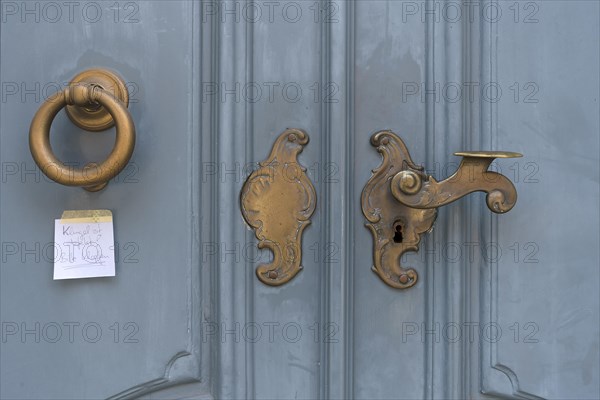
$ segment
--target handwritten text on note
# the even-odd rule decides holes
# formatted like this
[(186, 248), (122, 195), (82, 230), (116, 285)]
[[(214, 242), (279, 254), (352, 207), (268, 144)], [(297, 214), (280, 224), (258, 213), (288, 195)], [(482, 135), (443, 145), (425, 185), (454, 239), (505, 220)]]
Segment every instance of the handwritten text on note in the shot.
[(114, 236), (113, 229), (112, 213), (107, 210), (83, 210), (81, 211), (66, 211), (61, 219), (55, 220), (55, 249), (54, 280), (115, 276)]

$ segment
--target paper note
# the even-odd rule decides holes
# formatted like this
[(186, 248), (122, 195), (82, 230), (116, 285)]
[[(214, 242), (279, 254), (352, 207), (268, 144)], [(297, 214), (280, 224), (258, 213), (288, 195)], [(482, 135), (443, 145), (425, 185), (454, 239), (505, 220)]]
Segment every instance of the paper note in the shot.
[(115, 276), (114, 238), (112, 213), (108, 210), (79, 210), (75, 211), (65, 211), (60, 219), (55, 220), (55, 247), (54, 280)]

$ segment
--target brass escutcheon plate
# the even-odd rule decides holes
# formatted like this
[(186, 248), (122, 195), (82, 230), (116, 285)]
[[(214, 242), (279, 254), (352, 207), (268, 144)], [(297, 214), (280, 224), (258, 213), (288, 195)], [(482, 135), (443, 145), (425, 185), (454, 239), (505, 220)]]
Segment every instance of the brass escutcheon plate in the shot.
[[(129, 103), (129, 96), (125, 81), (119, 76), (110, 70), (104, 69), (92, 69), (81, 72), (72, 79), (71, 84), (84, 83), (97, 85), (110, 93), (122, 102), (127, 107)], [(66, 112), (71, 121), (79, 127), (85, 130), (97, 132), (106, 130), (114, 126), (114, 121), (112, 117), (106, 109), (100, 105), (90, 104), (89, 108), (70, 105), (66, 107)]]
[(243, 216), (248, 225), (254, 229), (256, 237), (259, 241), (258, 248), (269, 248), (273, 253), (273, 263), (257, 266), (256, 273), (259, 280), (268, 285), (279, 286), (289, 281), (301, 271), (301, 243), (303, 231), (310, 223), (310, 219), (315, 210), (316, 202), (315, 188), (306, 174), (306, 169), (298, 163), (297, 156), (309, 140), (307, 133), (299, 129), (286, 129), (276, 140), (268, 158), (260, 163), (260, 167), (249, 176), (242, 189), (240, 197), (240, 205)]
[(405, 289), (414, 286), (418, 280), (418, 275), (415, 269), (402, 265), (401, 258), (407, 252), (416, 252), (419, 248), (421, 236), (432, 229), (437, 213), (437, 209), (418, 209), (405, 206), (396, 200), (392, 194), (391, 183), (396, 175), (408, 169), (413, 170), (413, 175), (408, 175), (402, 181), (417, 192), (420, 188), (420, 180), (425, 171), (423, 167), (415, 165), (411, 158), (407, 148), (403, 141), (390, 130), (376, 132), (371, 138), (371, 144), (382, 155), (382, 163), (378, 168), (374, 169), (371, 177), (363, 189), (361, 200), (362, 211), (368, 221), (366, 225), (373, 237), (373, 263), (372, 270), (388, 285), (394, 288)]

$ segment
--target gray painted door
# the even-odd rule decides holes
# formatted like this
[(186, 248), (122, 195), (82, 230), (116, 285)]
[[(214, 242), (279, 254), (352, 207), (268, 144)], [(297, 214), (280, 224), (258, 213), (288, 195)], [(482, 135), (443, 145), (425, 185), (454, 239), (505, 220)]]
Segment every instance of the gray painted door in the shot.
[[(93, 398), (428, 398), (599, 398), (599, 70), (600, 4), (595, 1), (442, 2), (428, 1), (224, 1), (148, 1), (16, 2), (1, 0), (0, 75), (2, 94), (0, 118), (1, 313), (0, 398)], [(507, 215), (491, 215), (482, 195), (473, 195), (441, 209), (433, 232), (426, 236), (420, 251), (405, 258), (420, 274), (418, 285), (406, 291), (391, 289), (372, 273), (372, 240), (360, 208), (360, 192), (381, 158), (369, 142), (371, 133), (390, 128), (404, 138), (414, 160), (440, 180), (452, 173), (459, 161), (451, 153), (462, 150), (506, 150), (524, 153), (524, 159), (498, 161), (493, 165), (515, 183), (520, 199)], [(133, 97), (129, 108), (139, 136), (130, 165), (99, 194), (51, 183), (36, 167), (29, 152), (27, 134), (31, 118), (42, 102), (75, 74), (90, 67), (107, 67), (123, 75)], [(285, 127), (303, 128), (312, 138), (300, 158), (317, 190), (317, 208), (303, 240), (303, 271), (287, 285), (269, 288), (257, 280), (253, 270), (272, 256), (256, 248), (254, 233), (244, 224), (239, 208), (239, 193), (245, 179)], [(53, 281), (48, 246), (53, 240), (53, 222), (65, 209), (111, 209), (114, 213), (118, 272), (115, 278)], [(114, 140), (114, 132), (95, 134), (76, 129), (62, 113), (52, 125), (52, 146), (60, 158), (78, 165), (107, 156)]]

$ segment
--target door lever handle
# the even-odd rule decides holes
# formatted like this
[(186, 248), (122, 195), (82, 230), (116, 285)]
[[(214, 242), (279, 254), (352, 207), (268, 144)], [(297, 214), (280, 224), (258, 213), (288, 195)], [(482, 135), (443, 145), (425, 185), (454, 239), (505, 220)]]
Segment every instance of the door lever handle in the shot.
[(510, 180), (502, 174), (486, 170), (495, 158), (509, 158), (522, 157), (520, 153), (508, 152), (489, 152), (475, 151), (473, 152), (458, 152), (453, 154), (463, 157), (458, 169), (452, 176), (440, 182), (436, 181), (432, 176), (426, 176), (421, 170), (413, 169), (409, 166), (395, 175), (391, 183), (391, 191), (396, 200), (409, 207), (420, 209), (429, 209), (441, 207), (457, 200), (472, 192), (480, 191), (487, 192), (486, 202), (490, 210), (496, 213), (504, 213), (513, 208), (517, 199), (516, 189)]
[(494, 213), (504, 213), (513, 208), (517, 199), (517, 192), (511, 181), (503, 175), (487, 170), (494, 158), (505, 158), (522, 157), (520, 153), (506, 152), (460, 152), (454, 154), (463, 157), (458, 169), (452, 176), (440, 182), (425, 173), (423, 167), (414, 164), (402, 139), (390, 131), (380, 131), (371, 136), (371, 143), (383, 156), (382, 164), (373, 173), (363, 190), (361, 199), (362, 211), (368, 221), (366, 225), (370, 230), (374, 238), (373, 259), (373, 271), (387, 284), (395, 288), (405, 289), (416, 285), (418, 273), (412, 268), (403, 267), (400, 261), (403, 254), (409, 251), (418, 252), (421, 235), (428, 232), (432, 229), (437, 213), (437, 208), (453, 202), (470, 193), (477, 191), (487, 192), (487, 205)]
[[(35, 114), (30, 127), (29, 142), (32, 155), (34, 160), (43, 173), (56, 182), (68, 186), (80, 186), (91, 192), (102, 190), (128, 163), (132, 155), (135, 144), (135, 126), (127, 109), (129, 96), (125, 82), (117, 75), (105, 69), (92, 69), (81, 73), (74, 77), (69, 86), (46, 100)], [(91, 131), (103, 131), (116, 125), (116, 144), (106, 160), (98, 164), (90, 163), (83, 168), (70, 168), (55, 156), (50, 145), (50, 127), (55, 117), (64, 106), (67, 114), (73, 123), (83, 129)]]

